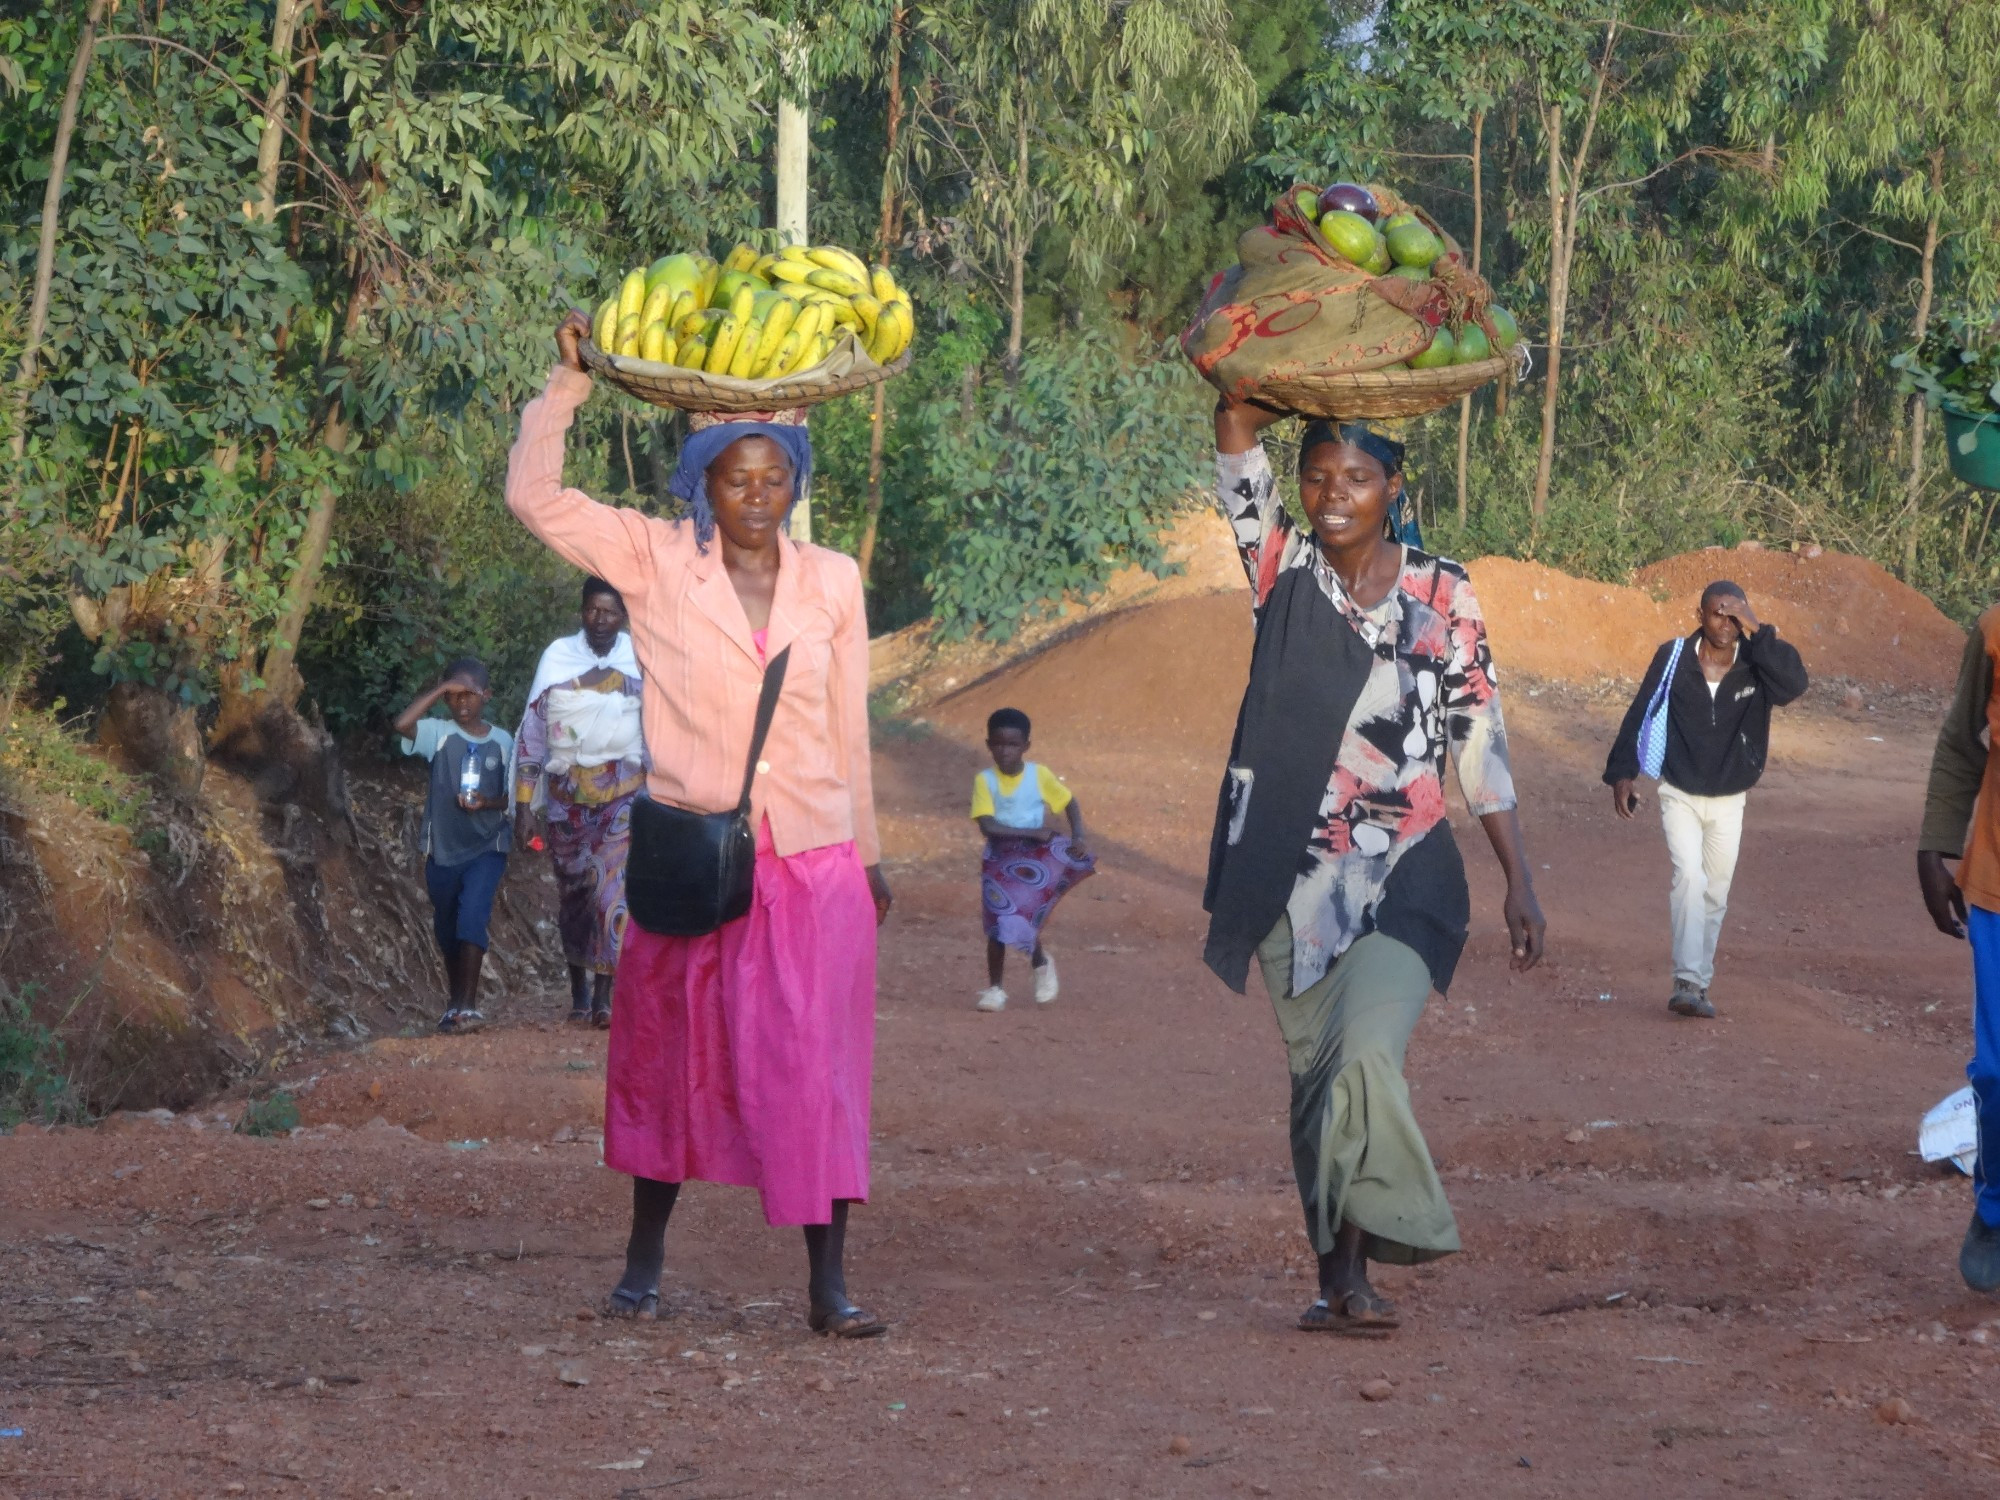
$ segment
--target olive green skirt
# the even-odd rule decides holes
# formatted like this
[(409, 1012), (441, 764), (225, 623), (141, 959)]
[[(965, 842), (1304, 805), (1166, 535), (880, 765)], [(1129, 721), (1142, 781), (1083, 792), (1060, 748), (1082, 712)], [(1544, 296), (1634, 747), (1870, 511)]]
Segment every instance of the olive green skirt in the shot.
[(1366, 1255), (1374, 1261), (1409, 1265), (1456, 1252), (1460, 1247), (1455, 1221), (1412, 1109), (1402, 1070), (1406, 1046), (1431, 992), (1430, 971), (1412, 947), (1378, 932), (1358, 938), (1303, 995), (1289, 995), (1293, 932), (1287, 915), (1258, 947), (1257, 955), (1286, 1046), (1291, 1077), (1291, 1149), (1309, 1237), (1320, 1255), (1331, 1251), (1337, 1229), (1349, 1221), (1363, 1229)]

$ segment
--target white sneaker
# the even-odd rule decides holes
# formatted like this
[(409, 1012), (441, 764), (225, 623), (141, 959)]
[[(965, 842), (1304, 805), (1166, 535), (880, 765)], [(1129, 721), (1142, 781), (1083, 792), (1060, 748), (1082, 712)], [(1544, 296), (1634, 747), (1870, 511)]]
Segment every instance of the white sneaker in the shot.
[(1007, 1003), (1007, 995), (1004, 989), (998, 986), (992, 986), (981, 992), (976, 1003), (976, 1009), (983, 1012), (997, 1012), (1003, 1010)]
[(1044, 963), (1034, 969), (1035, 981), (1034, 998), (1038, 1004), (1047, 1004), (1056, 999), (1059, 992), (1059, 982), (1052, 952), (1044, 948)]

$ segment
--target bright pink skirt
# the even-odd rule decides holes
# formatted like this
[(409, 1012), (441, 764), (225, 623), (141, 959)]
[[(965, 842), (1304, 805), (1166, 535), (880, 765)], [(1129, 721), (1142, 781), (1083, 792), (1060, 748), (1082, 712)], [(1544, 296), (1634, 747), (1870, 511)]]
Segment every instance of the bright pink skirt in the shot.
[(662, 937), (628, 924), (616, 974), (607, 1075), (605, 1161), (618, 1172), (669, 1182), (697, 1180), (758, 1188), (770, 1225), (827, 1224), (835, 1199), (867, 1199), (876, 967), (876, 917), (867, 881), (851, 842), (778, 857), (766, 826), (760, 826), (752, 910), (719, 932), (693, 938)]

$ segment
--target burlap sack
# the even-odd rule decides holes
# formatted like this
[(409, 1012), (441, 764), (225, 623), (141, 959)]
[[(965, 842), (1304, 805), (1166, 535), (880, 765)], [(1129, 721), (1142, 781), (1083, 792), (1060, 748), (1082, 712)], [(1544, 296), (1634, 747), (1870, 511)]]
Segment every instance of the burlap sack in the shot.
[(1273, 206), (1270, 223), (1245, 232), (1239, 240), (1239, 264), (1215, 276), (1195, 317), (1181, 336), (1181, 347), (1200, 373), (1225, 394), (1252, 399), (1267, 380), (1379, 370), (1423, 352), (1437, 327), (1475, 321), (1494, 337), (1487, 311), (1492, 298), (1485, 280), (1467, 269), (1458, 245), (1429, 215), (1388, 188), (1369, 185), (1384, 216), (1410, 211), (1440, 237), (1446, 248), (1428, 282), (1372, 274), (1340, 256), (1298, 210), (1291, 190)]

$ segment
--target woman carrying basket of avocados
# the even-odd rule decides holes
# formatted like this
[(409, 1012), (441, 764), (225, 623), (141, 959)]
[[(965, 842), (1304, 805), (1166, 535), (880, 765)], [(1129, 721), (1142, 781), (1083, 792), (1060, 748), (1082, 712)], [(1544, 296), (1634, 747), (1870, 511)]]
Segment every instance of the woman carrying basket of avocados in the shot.
[[(667, 1223), (682, 1183), (694, 1179), (758, 1188), (769, 1224), (803, 1226), (810, 1261), (810, 1327), (845, 1338), (881, 1335), (887, 1325), (848, 1300), (842, 1259), (848, 1204), (867, 1199), (877, 926), (889, 910), (872, 800), (867, 711), (868, 640), (858, 568), (845, 556), (788, 539), (785, 520), (810, 475), (811, 449), (801, 411), (695, 425), (671, 482), (689, 513), (673, 522), (601, 504), (561, 482), (565, 431), (592, 387), (578, 350), (591, 325), (573, 312), (556, 331), (561, 360), (523, 416), (505, 491), (510, 509), (561, 557), (621, 591), (643, 677), (642, 716), (651, 759), (646, 794), (634, 804), (628, 926), (617, 972), (607, 1072), (605, 1164), (634, 1178), (634, 1210), (625, 1271), (606, 1308), (614, 1316), (656, 1317)], [(683, 839), (727, 838), (732, 818), (746, 856), (754, 828), (754, 877), (742, 879), (747, 910), (704, 930), (675, 881), (690, 873)]]
[(1212, 841), (1205, 907), (1212, 915), (1204, 960), (1239, 994), (1254, 956), (1276, 1011), (1291, 1073), (1291, 1148), (1307, 1231), (1319, 1259), (1319, 1297), (1298, 1320), (1300, 1329), (1380, 1336), (1399, 1325), (1396, 1309), (1368, 1283), (1367, 1261), (1410, 1264), (1457, 1251), (1457, 1229), (1414, 1115), (1402, 1071), (1405, 1047), (1431, 991), (1447, 989), (1467, 936), (1470, 910), (1464, 870), (1445, 812), (1443, 765), (1449, 748), (1468, 807), (1480, 820), (1508, 881), (1504, 912), (1516, 971), (1540, 962), (1544, 927), (1522, 846), (1501, 710), (1482, 619), (1463, 567), (1388, 538), (1384, 524), (1401, 489), (1403, 446), (1379, 423), (1311, 421), (1300, 444), (1300, 500), (1311, 529), (1301, 532), (1286, 513), (1258, 432), (1284, 414), (1225, 396), (1215, 411), (1219, 503), (1233, 531), (1253, 588), (1257, 637)]

